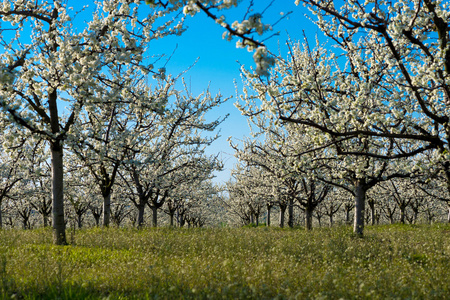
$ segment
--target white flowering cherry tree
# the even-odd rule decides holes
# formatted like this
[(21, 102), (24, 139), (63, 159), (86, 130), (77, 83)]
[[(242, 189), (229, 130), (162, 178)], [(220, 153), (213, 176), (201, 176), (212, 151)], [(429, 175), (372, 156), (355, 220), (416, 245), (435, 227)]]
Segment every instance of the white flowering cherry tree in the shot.
[(229, 180), (226, 184), (227, 195), (224, 201), (229, 215), (230, 221), (234, 224), (245, 225), (249, 225), (251, 222), (251, 217), (252, 211), (248, 204), (250, 203), (245, 197), (243, 190), (242, 182), (239, 180)]
[(21, 187), (21, 191), (22, 195), (20, 197), (28, 200), (27, 205), (43, 218), (41, 224), (45, 227), (50, 225), (51, 214), (52, 210), (51, 185), (51, 169), (49, 161), (49, 156), (45, 149), (44, 141), (43, 141), (34, 145), (35, 153), (27, 158), (28, 173), (25, 179), (27, 184)]
[[(186, 218), (194, 219), (203, 224), (207, 221), (209, 225), (217, 224), (217, 220), (214, 219), (218, 217), (215, 213), (217, 208), (215, 206), (219, 204), (216, 197), (220, 189), (211, 182), (215, 168), (201, 168), (199, 163), (198, 165), (187, 166), (183, 171), (182, 176), (178, 176), (178, 181), (173, 183), (163, 206), (163, 210), (169, 217), (170, 226), (175, 227), (175, 216), (176, 214), (178, 224), (186, 222)], [(209, 157), (215, 161), (215, 157)], [(206, 163), (208, 160), (204, 157)]]
[(254, 140), (244, 140), (242, 150), (233, 144), (235, 155), (238, 159), (259, 167), (259, 172), (266, 173), (272, 178), (268, 179), (272, 184), (273, 190), (277, 200), (276, 202), (280, 207), (280, 211), (282, 215), (287, 208), (288, 212), (288, 225), (292, 228), (294, 220), (293, 211), (295, 205), (305, 212), (305, 226), (309, 231), (312, 227), (312, 218), (314, 209), (327, 197), (331, 189), (330, 184), (322, 182), (321, 178), (330, 178), (324, 175), (330, 171), (324, 167), (323, 160), (329, 161), (331, 158), (324, 158), (323, 149), (316, 149), (310, 135), (306, 134), (305, 127), (288, 124), (282, 127), (276, 125), (270, 112), (260, 112), (250, 118), (255, 126), (259, 128), (261, 136), (257, 135)]
[[(342, 157), (333, 177), (346, 178), (355, 196), (355, 233), (363, 234), (365, 193), (377, 183), (395, 177), (404, 177), (422, 169), (407, 163), (406, 159), (438, 148), (441, 154), (437, 159), (445, 159), (446, 151), (445, 122), (440, 117), (444, 103), (439, 97), (438, 88), (416, 86), (421, 75), (428, 83), (433, 81), (426, 73), (420, 74), (412, 70), (423, 70), (423, 60), (419, 58), (423, 50), (405, 37), (397, 36), (393, 39), (389, 38), (390, 30), (385, 36), (367, 24), (378, 21), (366, 15), (363, 23), (346, 25), (346, 17), (339, 22), (335, 19), (338, 13), (329, 2), (312, 2), (308, 4), (320, 7), (318, 24), (322, 30), (336, 42), (337, 48), (334, 52), (319, 46), (312, 50), (308, 44), (289, 44), (290, 52), (288, 59), (278, 59), (276, 65), (266, 79), (249, 72), (244, 72), (248, 88), (244, 90), (243, 98), (245, 105), (240, 107), (243, 112), (253, 119), (262, 112), (270, 112), (275, 123), (283, 124), (290, 123), (309, 127), (315, 147), (332, 149), (327, 154)], [(341, 15), (352, 17), (351, 12), (375, 5), (378, 13), (383, 14), (381, 3), (363, 5), (355, 1), (342, 7)], [(394, 11), (385, 16), (392, 17), (399, 14)], [(415, 79), (412, 83), (406, 80), (413, 75)], [(429, 33), (426, 29), (422, 34), (425, 39)], [(422, 7), (420, 17), (427, 10)], [(434, 48), (440, 49), (439, 42)], [(442, 171), (446, 169), (444, 162)], [(358, 29), (358, 33), (351, 31)], [(389, 6), (383, 8), (389, 10)]]
[[(246, 207), (248, 212), (247, 214), (249, 224), (259, 225), (260, 218), (263, 214), (263, 210), (267, 209), (267, 215), (266, 224), (270, 223), (271, 211), (272, 206), (269, 204), (271, 203), (275, 204), (275, 198), (272, 194), (274, 182), (273, 181), (274, 178), (261, 166), (238, 158), (240, 160), (240, 164), (235, 166), (231, 173), (235, 181), (235, 182), (227, 188), (236, 196), (236, 200), (241, 202), (243, 207)], [(282, 226), (284, 226), (284, 210), (282, 214)], [(282, 201), (281, 205), (285, 204), (287, 201)]]
[(23, 161), (27, 156), (28, 144), (26, 139), (17, 139), (16, 134), (18, 133), (12, 128), (8, 128), (8, 126), (2, 126), (2, 134), (0, 137), (0, 229), (3, 225), (3, 203), (13, 201), (11, 198), (15, 188), (27, 175), (23, 167)]
[(445, 207), (447, 211), (447, 215), (446, 219), (449, 224), (450, 222), (450, 198), (449, 191), (447, 188), (447, 181), (445, 177), (440, 174), (440, 176), (428, 178), (416, 185), (427, 197), (433, 201), (426, 201), (424, 205), (427, 208), (424, 208), (430, 218), (427, 219), (431, 220), (435, 215), (436, 217), (436, 212)]
[[(177, 219), (180, 226), (187, 224), (194, 227), (201, 227), (205, 225), (213, 226), (217, 226), (221, 218), (222, 218), (220, 210), (220, 201), (217, 197), (220, 190), (210, 179), (203, 179), (201, 180), (195, 180), (187, 184), (183, 184), (176, 187), (176, 191), (172, 190), (170, 198), (173, 194), (178, 198), (176, 212), (177, 210)], [(175, 225), (172, 221), (173, 217), (171, 215), (171, 226)]]
[[(84, 226), (85, 221), (90, 209), (96, 206), (98, 196), (95, 192), (96, 184), (95, 180), (89, 170), (78, 158), (76, 154), (72, 151), (66, 151), (65, 156), (65, 179), (64, 183), (65, 189), (65, 208), (68, 218), (67, 222), (71, 223), (72, 226), (80, 228)], [(96, 221), (97, 226), (99, 225)]]
[[(171, 86), (163, 96), (167, 99), (167, 104), (162, 111), (154, 111), (134, 120), (141, 125), (136, 127), (129, 139), (142, 133), (138, 141), (131, 145), (123, 162), (123, 170), (119, 173), (128, 187), (130, 199), (135, 205), (138, 210), (137, 224), (142, 227), (145, 207), (149, 206), (153, 213), (153, 226), (157, 225), (157, 212), (164, 204), (169, 195), (170, 191), (180, 184), (185, 184), (198, 180), (210, 178), (213, 171), (221, 169), (221, 164), (215, 156), (206, 156), (205, 148), (217, 139), (218, 134), (208, 135), (214, 132), (226, 117), (206, 122), (206, 113), (228, 99), (219, 94), (213, 97), (208, 90), (196, 97), (187, 91), (178, 91)], [(165, 80), (170, 83), (174, 79), (169, 76)]]
[[(338, 48), (337, 53), (342, 53), (342, 57), (336, 59), (347, 64), (330, 70), (336, 79), (334, 84), (327, 84), (328, 88), (316, 80), (306, 80), (301, 83), (305, 88), (312, 83), (323, 88), (315, 88), (322, 93), (321, 105), (317, 107), (344, 105), (351, 103), (368, 104), (371, 98), (378, 102), (377, 109), (367, 116), (361, 116), (362, 106), (356, 107), (352, 112), (358, 116), (350, 118), (368, 127), (348, 130), (326, 128), (328, 134), (337, 138), (351, 137), (354, 133), (366, 137), (378, 137), (389, 138), (398, 146), (402, 140), (404, 145), (388, 155), (380, 155), (387, 159), (417, 155), (426, 149), (436, 149), (429, 162), (429, 168), (439, 167), (447, 183), (447, 190), (450, 186), (449, 132), (449, 98), (450, 52), (449, 47), (450, 29), (449, 25), (450, 5), (447, 1), (349, 1), (338, 5), (328, 1), (303, 0), (296, 3), (302, 2), (310, 8), (317, 17), (316, 22), (320, 29), (333, 40)], [(295, 118), (300, 122), (322, 125), (306, 118)], [(345, 119), (344, 115), (339, 116)]]
[[(96, 185), (103, 198), (103, 226), (109, 226), (111, 210), (111, 197), (119, 169), (123, 165), (123, 161), (129, 156), (140, 143), (148, 143), (148, 139), (160, 134), (157, 129), (160, 122), (164, 121), (163, 115), (169, 96), (173, 92), (175, 80), (166, 80), (164, 75), (155, 76), (156, 82), (154, 87), (147, 84), (147, 76), (137, 69), (132, 75), (128, 77), (128, 81), (112, 88), (97, 97), (104, 99), (102, 105), (80, 114), (74, 129), (77, 133), (78, 141), (72, 144), (71, 149), (82, 163), (90, 172)], [(121, 68), (112, 67), (110, 73), (117, 77), (114, 81), (119, 82), (123, 80)]]
[(0, 189), (0, 206), (3, 201), (6, 201), (9, 207), (14, 207), (17, 213), (19, 207), (26, 214), (33, 211), (43, 217), (43, 222), (44, 226), (49, 225), (49, 218), (51, 213), (50, 186), (49, 181), (50, 177), (49, 156), (45, 148), (45, 141), (36, 136), (32, 136), (25, 134), (14, 124), (7, 121), (2, 123), (2, 134), (0, 138), (0, 176), (1, 180)]
[[(57, 244), (66, 244), (65, 231), (63, 190), (63, 150), (65, 143), (79, 140), (73, 133), (74, 124), (82, 112), (91, 110), (107, 101), (103, 96), (114, 87), (117, 91), (120, 85), (126, 89), (127, 80), (136, 70), (151, 71), (144, 63), (144, 56), (147, 50), (149, 41), (182, 31), (181, 25), (168, 16), (172, 9), (155, 8), (146, 19), (138, 18), (139, 5), (133, 1), (121, 0), (103, 0), (95, 3), (94, 11), (91, 18), (79, 23), (81, 27), (75, 28), (74, 23), (78, 15), (68, 7), (66, 1), (5, 1), (0, 4), (1, 36), (0, 45), (2, 53), (0, 57), (1, 73), (0, 102), (4, 116), (32, 134), (36, 134), (48, 141), (52, 159), (52, 200), (54, 236)], [(121, 82), (117, 82), (109, 67), (113, 65), (122, 69)], [(151, 25), (157, 21), (160, 25), (156, 30)]]

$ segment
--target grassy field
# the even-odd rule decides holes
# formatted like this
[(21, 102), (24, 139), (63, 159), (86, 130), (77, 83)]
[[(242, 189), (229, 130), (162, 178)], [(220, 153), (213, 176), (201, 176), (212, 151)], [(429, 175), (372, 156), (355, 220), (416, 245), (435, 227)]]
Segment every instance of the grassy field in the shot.
[(428, 226), (401, 225), (368, 227), (364, 238), (353, 237), (349, 227), (323, 228), (307, 232), (301, 229), (295, 230), (271, 228), (173, 229), (163, 228), (142, 230), (126, 229), (90, 229), (67, 233), (72, 244), (68, 246), (54, 246), (51, 242), (52, 236), (49, 230), (18, 231), (12, 230), (0, 231), (0, 295), (2, 299), (126, 299), (178, 299), (183, 298), (210, 299), (306, 299), (448, 299), (450, 292), (450, 225)]

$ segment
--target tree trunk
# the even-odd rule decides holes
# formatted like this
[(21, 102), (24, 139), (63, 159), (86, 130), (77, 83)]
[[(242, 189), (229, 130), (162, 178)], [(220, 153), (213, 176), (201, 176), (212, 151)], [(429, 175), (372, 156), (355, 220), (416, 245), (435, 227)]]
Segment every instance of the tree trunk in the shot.
[(5, 225), (8, 225), (12, 228), (14, 228), (14, 222), (12, 218), (13, 217), (7, 217), (7, 223), (6, 221)]
[(31, 205), (42, 215), (43, 221), (43, 226), (46, 227), (49, 225), (49, 218), (51, 214), (52, 210), (51, 201), (49, 202), (46, 201), (46, 197), (41, 198), (42, 201), (40, 205), (38, 206)]
[(30, 229), (29, 227), (28, 218), (24, 218), (23, 216), (23, 227), (21, 227), (25, 230)]
[(46, 227), (48, 226), (48, 216), (45, 214), (43, 214), (43, 226)]
[(345, 209), (346, 215), (345, 221), (347, 225), (350, 225), (351, 224), (350, 219), (350, 209), (347, 208)]
[[(429, 208), (428, 208), (426, 212), (427, 212), (427, 220), (429, 225), (433, 224), (432, 223), (432, 215)], [(450, 208), (449, 210), (449, 218), (450, 216)]]
[(450, 225), (450, 204), (448, 208), (448, 214), (447, 221)]
[(288, 208), (288, 226), (291, 228), (293, 228), (294, 224), (294, 213), (293, 209), (294, 207), (293, 198), (291, 197), (289, 197)]
[(372, 226), (375, 225), (375, 201), (371, 200), (372, 201), (368, 201), (369, 207), (370, 207), (371, 217), (371, 224)]
[(110, 223), (111, 209), (111, 192), (109, 192), (104, 195), (103, 196), (103, 226), (105, 227), (109, 227)]
[(157, 227), (157, 213), (158, 207), (154, 206), (150, 207), (152, 208), (152, 225), (153, 227)]
[(81, 229), (82, 227), (82, 214), (77, 214), (77, 223), (78, 229)]
[(418, 210), (414, 210), (413, 217), (413, 224), (416, 224), (417, 222), (418, 216), (418, 212), (419, 214)]
[(389, 216), (390, 224), (394, 224), (395, 223), (394, 216), (393, 214), (389, 214)]
[(272, 207), (268, 205), (267, 206), (267, 217), (266, 226), (270, 227), (271, 223), (270, 225), (271, 219), (271, 209)]
[(170, 227), (174, 227), (174, 213), (175, 213), (174, 211), (170, 211), (169, 213), (170, 219)]
[(54, 236), (54, 240), (55, 244), (59, 245), (63, 245), (67, 244), (66, 239), (65, 227), (64, 212), (63, 184), (63, 149), (60, 141), (51, 142), (51, 153), (52, 175), (52, 208)]
[(366, 210), (364, 214), (364, 220), (365, 218), (364, 224), (368, 224), (370, 223), (370, 219), (371, 215), (370, 211), (368, 211)]
[(316, 213), (316, 215), (318, 222), (320, 228), (321, 226), (321, 224), (322, 214)]
[(309, 207), (305, 209), (305, 228), (308, 230), (312, 230), (313, 211), (313, 210)]
[(359, 236), (363, 236), (364, 224), (365, 201), (366, 197), (366, 191), (365, 180), (363, 179), (357, 179), (356, 181), (355, 192), (355, 208), (354, 229), (354, 233), (358, 235)]
[(144, 223), (144, 218), (145, 204), (140, 204), (136, 207), (138, 208), (137, 221), (136, 219), (137, 224), (137, 228), (142, 228), (142, 227)]
[[(447, 191), (450, 192), (450, 162), (448, 161), (447, 160), (444, 164), (445, 169), (446, 179)], [(450, 202), (447, 202), (448, 207), (448, 211), (447, 222), (448, 223), (450, 224)]]
[(284, 227), (285, 219), (285, 213), (287, 206), (285, 205), (280, 205), (280, 214), (279, 221), (279, 225), (282, 229)]
[(96, 227), (99, 227), (100, 219), (100, 215), (93, 214), (96, 225)]
[(179, 214), (179, 227), (184, 227), (186, 221), (184, 217), (184, 214)]
[(406, 206), (400, 206), (400, 222), (401, 224), (405, 224), (406, 210)]
[(2, 202), (0, 200), (0, 229), (4, 228), (3, 227), (2, 218), (2, 207), (1, 206)]

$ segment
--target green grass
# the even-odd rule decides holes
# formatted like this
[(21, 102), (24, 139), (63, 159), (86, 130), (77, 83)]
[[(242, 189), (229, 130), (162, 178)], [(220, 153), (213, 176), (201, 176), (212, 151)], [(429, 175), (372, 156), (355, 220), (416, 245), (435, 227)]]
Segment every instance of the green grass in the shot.
[(365, 238), (354, 237), (349, 227), (324, 228), (311, 231), (268, 228), (173, 229), (165, 228), (140, 230), (126, 229), (92, 229), (77, 231), (73, 237), (73, 246), (52, 246), (52, 235), (50, 230), (17, 231), (13, 230), (0, 231), (0, 297), (4, 299), (131, 299), (237, 299), (306, 299), (444, 299), (450, 295), (450, 226), (441, 224), (432, 226), (383, 226), (367, 227)]

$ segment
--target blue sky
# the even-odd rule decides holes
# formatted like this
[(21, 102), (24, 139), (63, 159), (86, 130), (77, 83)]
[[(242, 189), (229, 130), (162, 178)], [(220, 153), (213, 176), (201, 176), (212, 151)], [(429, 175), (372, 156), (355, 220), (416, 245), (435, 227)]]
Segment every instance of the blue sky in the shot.
[[(240, 65), (247, 67), (254, 66), (252, 54), (245, 49), (236, 49), (236, 38), (230, 42), (222, 39), (224, 29), (204, 14), (200, 13), (193, 17), (187, 16), (185, 24), (189, 28), (180, 36), (171, 36), (152, 42), (149, 55), (172, 55), (166, 66), (167, 73), (176, 75), (184, 71), (197, 61), (197, 62), (184, 76), (194, 95), (199, 94), (209, 86), (213, 95), (220, 91), (224, 97), (233, 96), (230, 100), (210, 113), (208, 117), (212, 119), (229, 114), (228, 119), (220, 126), (221, 136), (208, 150), (209, 155), (219, 153), (225, 164), (225, 170), (216, 174), (215, 182), (221, 183), (227, 181), (230, 177), (230, 171), (236, 162), (233, 156), (233, 151), (227, 140), (229, 136), (235, 141), (249, 135), (250, 131), (245, 117), (235, 108), (234, 104), (237, 100), (236, 95), (235, 80), (240, 87)], [(317, 28), (304, 14), (312, 15), (302, 5), (296, 6), (293, 0), (275, 0), (272, 5), (263, 15), (263, 23), (273, 24), (280, 19), (282, 13), (286, 14), (291, 11), (290, 15), (279, 22), (273, 29), (273, 33), (277, 32), (281, 33), (265, 42), (269, 50), (278, 54), (280, 49), (282, 55), (286, 56), (287, 49), (285, 44), (289, 37), (293, 40), (303, 40), (303, 30), (312, 44), (316, 35), (321, 35)], [(235, 20), (241, 21), (247, 9), (248, 0), (243, 0), (241, 7), (223, 11), (227, 21), (231, 23)], [(67, 6), (73, 6), (76, 12), (84, 5), (90, 6), (83, 14), (89, 14), (94, 5), (93, 1), (84, 0), (78, 1), (70, 0)], [(273, 0), (256, 0), (253, 10), (250, 14), (262, 12)], [(164, 59), (154, 66), (159, 68)], [(77, 16), (77, 21), (81, 20)]]
[[(231, 136), (234, 141), (249, 135), (250, 131), (246, 119), (235, 107), (236, 98), (235, 79), (239, 87), (241, 81), (239, 72), (240, 64), (250, 67), (254, 65), (252, 54), (245, 49), (237, 49), (235, 45), (235, 39), (230, 42), (222, 39), (224, 29), (203, 14), (199, 14), (194, 17), (187, 17), (186, 24), (189, 28), (182, 36), (166, 38), (154, 43), (154, 47), (149, 47), (157, 54), (165, 53), (170, 55), (177, 46), (176, 51), (167, 65), (167, 73), (176, 74), (183, 71), (198, 59), (197, 63), (183, 76), (190, 85), (194, 94), (200, 93), (209, 86), (213, 95), (219, 91), (226, 97), (233, 96), (228, 102), (217, 108), (208, 115), (212, 118), (229, 114), (228, 118), (221, 126), (221, 137), (209, 148), (208, 153), (220, 153), (225, 165), (225, 171), (216, 174), (215, 182), (224, 182), (230, 178), (230, 171), (236, 161), (233, 157), (233, 151), (226, 139)], [(319, 29), (304, 15), (310, 13), (302, 6), (295, 6), (294, 0), (275, 0), (274, 4), (267, 10), (263, 17), (263, 23), (274, 23), (280, 18), (280, 13), (292, 11), (291, 15), (283, 20), (274, 27), (274, 32), (280, 31), (280, 35), (273, 37), (266, 42), (270, 51), (277, 53), (279, 48), (284, 56), (287, 51), (285, 44), (289, 36), (294, 40), (303, 40), (303, 29), (310, 42), (314, 42), (315, 34), (320, 35)], [(224, 11), (227, 21), (241, 20), (247, 7)], [(260, 13), (272, 0), (258, 0), (253, 13)]]

